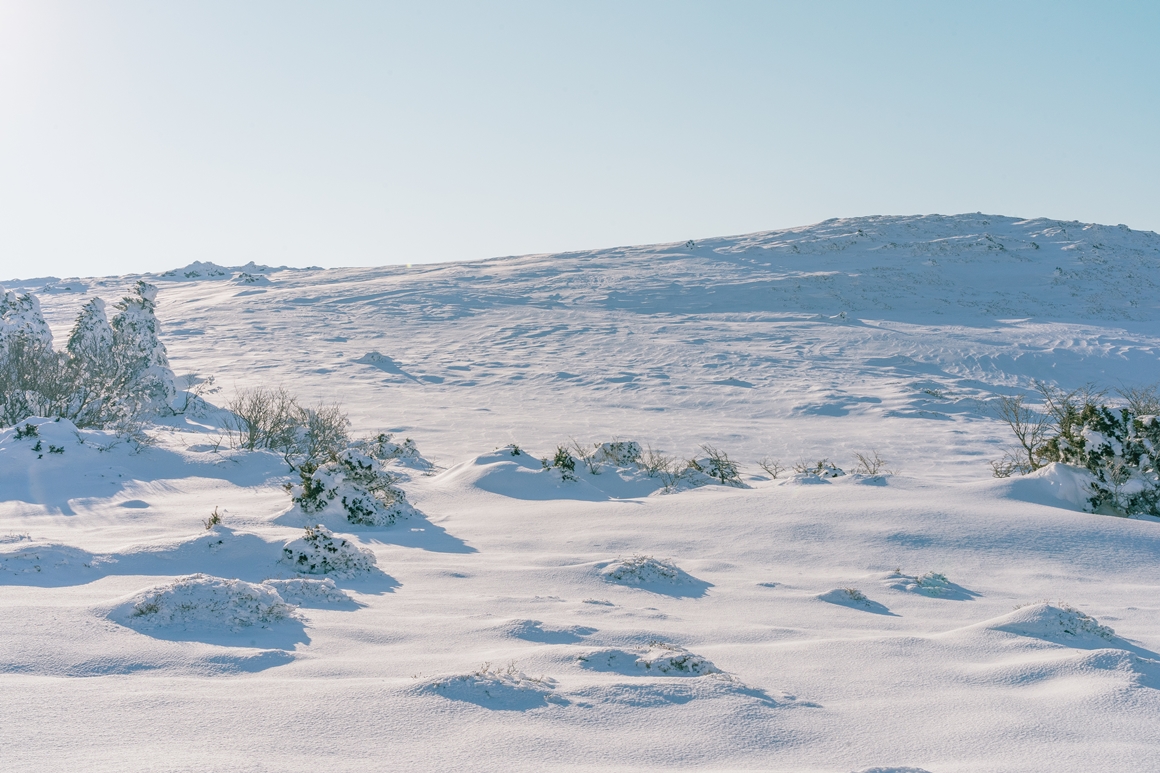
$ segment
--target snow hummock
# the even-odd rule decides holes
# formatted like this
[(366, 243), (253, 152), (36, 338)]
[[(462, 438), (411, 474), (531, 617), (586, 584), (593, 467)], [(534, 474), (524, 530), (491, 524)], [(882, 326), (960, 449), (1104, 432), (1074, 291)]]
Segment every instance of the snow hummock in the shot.
[(982, 624), (987, 629), (1014, 633), (1019, 635), (1066, 643), (1096, 643), (1115, 640), (1115, 631), (1109, 627), (1101, 624), (1093, 617), (1067, 604), (1053, 604), (1049, 602), (1039, 602), (1019, 608), (1008, 614)]
[(618, 649), (599, 650), (576, 656), (584, 668), (612, 671), (625, 674), (642, 673), (660, 676), (702, 676), (722, 673), (712, 662), (681, 647), (660, 641), (652, 641), (646, 646), (630, 650)]
[(366, 548), (362, 548), (345, 538), (334, 534), (324, 525), (306, 526), (304, 535), (287, 543), (283, 549), (282, 562), (298, 572), (306, 574), (331, 574), (341, 577), (355, 575), (371, 571), (377, 565), (374, 553)]
[(600, 570), (600, 576), (609, 582), (626, 585), (637, 586), (656, 584), (676, 585), (691, 579), (689, 575), (679, 568), (670, 560), (658, 559), (648, 556), (635, 554), (628, 557), (621, 557), (609, 563)]
[(544, 676), (532, 677), (519, 670), (514, 661), (503, 667), (496, 667), (489, 663), (485, 663), (475, 670), (467, 673), (434, 677), (423, 680), (418, 689), (420, 693), (432, 694), (453, 700), (475, 703), (492, 709), (507, 710), (525, 710), (553, 704), (566, 704), (567, 700), (556, 694), (557, 680)]
[(277, 591), (270, 586), (194, 573), (157, 587), (140, 591), (118, 607), (113, 617), (124, 624), (136, 627), (224, 627), (235, 631), (252, 626), (264, 627), (296, 617), (294, 608), (286, 603)]

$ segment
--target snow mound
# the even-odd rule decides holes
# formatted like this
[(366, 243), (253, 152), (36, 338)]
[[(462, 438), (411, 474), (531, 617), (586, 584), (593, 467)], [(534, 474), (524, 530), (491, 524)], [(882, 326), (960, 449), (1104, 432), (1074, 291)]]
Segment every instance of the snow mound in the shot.
[(794, 485), (804, 485), (824, 483), (829, 483), (833, 479), (846, 476), (845, 472), (840, 468), (826, 460), (821, 460), (812, 465), (801, 463), (795, 466), (795, 472), (787, 479), (787, 483)]
[(1038, 638), (1060, 643), (1085, 643), (1101, 646), (1102, 642), (1115, 640), (1115, 632), (1110, 627), (1102, 625), (1093, 617), (1067, 604), (1054, 605), (1045, 601), (1018, 608), (1008, 614), (982, 624), (987, 629), (1012, 633), (1023, 636)]
[(829, 603), (872, 612), (880, 614), (891, 614), (885, 606), (868, 598), (863, 592), (856, 588), (848, 587), (830, 590), (815, 597), (820, 600)]
[(375, 568), (376, 560), (373, 552), (335, 535), (322, 524), (306, 527), (304, 536), (288, 543), (284, 546), (282, 561), (302, 574), (331, 574), (341, 577), (368, 572)]
[(256, 584), (234, 579), (225, 579), (203, 574), (195, 574), (178, 578), (169, 583), (139, 592), (118, 608), (120, 622), (132, 623), (134, 627), (224, 627), (235, 631), (256, 625), (262, 627), (297, 617), (293, 607), (287, 604), (275, 589), (263, 584)]
[(338, 605), (351, 603), (352, 599), (343, 591), (336, 586), (333, 579), (327, 577), (322, 579), (295, 578), (266, 580), (262, 584), (275, 590), (286, 602), (300, 606)]
[(934, 597), (945, 597), (955, 595), (962, 591), (958, 586), (950, 582), (945, 574), (929, 571), (923, 575), (911, 576), (895, 572), (887, 576), (888, 586), (892, 589), (921, 594)]
[(611, 583), (636, 586), (654, 584), (680, 584), (693, 578), (668, 560), (661, 560), (648, 556), (634, 554), (627, 558), (618, 558), (599, 571), (602, 578)]
[(395, 462), (400, 465), (419, 470), (425, 473), (431, 472), (434, 466), (431, 462), (422, 456), (414, 440), (406, 437), (402, 442), (396, 442), (391, 433), (381, 433), (373, 437), (355, 441), (351, 444), (351, 448), (358, 450), (377, 460), (381, 463)]
[(615, 467), (628, 467), (636, 465), (640, 460), (643, 454), (640, 444), (634, 441), (613, 441), (600, 444), (593, 453), (594, 463), (611, 465)]
[(858, 771), (854, 771), (854, 773), (931, 773), (923, 768), (904, 766), (873, 766), (875, 767), (865, 768)]
[(435, 677), (424, 681), (419, 688), (420, 692), (437, 695), (450, 699), (474, 703), (488, 708), (502, 710), (525, 710), (551, 704), (567, 704), (567, 700), (555, 694), (556, 681), (548, 677), (531, 677), (516, 668), (514, 661), (504, 669), (494, 668), (490, 663), (485, 663), (476, 671), (465, 674)]
[(269, 278), (263, 275), (257, 275), (242, 271), (231, 280), (233, 283), (246, 286), (259, 285), (267, 285), (271, 284)]
[(71, 546), (55, 543), (47, 543), (32, 539), (26, 535), (12, 535), (0, 539), (0, 576), (9, 573), (13, 575), (35, 575), (48, 574), (50, 569), (59, 572), (82, 572), (95, 569), (105, 564), (115, 563), (116, 559), (111, 556), (94, 555), (86, 551)]
[(221, 278), (228, 278), (232, 273), (231, 269), (206, 261), (195, 261), (182, 268), (171, 269), (160, 274), (160, 278), (183, 280), (197, 280)]
[(681, 647), (658, 641), (651, 641), (647, 647), (634, 650), (610, 649), (596, 651), (578, 656), (577, 660), (585, 668), (602, 671), (611, 671), (623, 674), (638, 674), (642, 672), (655, 675), (679, 677), (696, 677), (723, 673), (712, 662)]
[(574, 625), (563, 627), (546, 627), (542, 621), (526, 619), (516, 619), (504, 626), (504, 632), (513, 637), (535, 642), (549, 644), (568, 644), (582, 641), (584, 637), (596, 632), (595, 628)]
[(1089, 500), (1092, 494), (1092, 484), (1096, 479), (1091, 473), (1081, 467), (1055, 462), (1046, 465), (1038, 470), (1016, 478), (1006, 479), (997, 485), (1008, 489), (1012, 498), (1035, 503), (1058, 507), (1062, 505), (1079, 510), (1088, 509)]

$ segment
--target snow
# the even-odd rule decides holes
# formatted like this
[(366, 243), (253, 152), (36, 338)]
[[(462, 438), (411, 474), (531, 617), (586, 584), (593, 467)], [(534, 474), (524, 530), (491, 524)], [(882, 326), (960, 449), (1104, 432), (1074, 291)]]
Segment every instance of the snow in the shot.
[[(1056, 463), (1025, 477), (990, 477), (1010, 438), (985, 407), (994, 396), (1025, 393), (1037, 378), (1071, 389), (1092, 381), (1112, 387), (1160, 381), (1160, 236), (1116, 227), (981, 215), (856, 218), (739, 237), (430, 266), (309, 270), (197, 267), (158, 275), (0, 283), (35, 294), (55, 341), (64, 341), (86, 302), (114, 303), (141, 281), (156, 286), (156, 333), (173, 372), (217, 377), (201, 397), (221, 406), (240, 388), (283, 386), (305, 405), (339, 403), (350, 416), (358, 456), (405, 495), (406, 516), (351, 522), (337, 492), (351, 481), (330, 469), (336, 497), (318, 513), (303, 512), (286, 488), (303, 482), (277, 453), (231, 449), (218, 411), (202, 406), (156, 420), (150, 446), (41, 416), (0, 431), (0, 757), (9, 769), (146, 770), (525, 770), (1024, 771), (1153, 770), (1160, 705), (1160, 520), (1084, 513), (1088, 473)], [(728, 453), (744, 485), (668, 485), (643, 464), (650, 453), (707, 464), (706, 446)], [(546, 468), (560, 447), (573, 450), (574, 472)], [(878, 452), (887, 467), (867, 475), (854, 455)], [(8, 301), (25, 325), (33, 306), (16, 295)], [(777, 479), (756, 464), (780, 459)]]

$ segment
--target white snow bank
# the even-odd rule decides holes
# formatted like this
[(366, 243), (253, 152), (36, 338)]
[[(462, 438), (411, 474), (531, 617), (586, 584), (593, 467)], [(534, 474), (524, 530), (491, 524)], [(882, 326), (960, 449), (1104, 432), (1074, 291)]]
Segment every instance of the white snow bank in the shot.
[(1089, 501), (1092, 495), (1091, 483), (1096, 479), (1086, 469), (1062, 463), (1051, 463), (1039, 469), (1023, 476), (1006, 479), (996, 485), (1007, 489), (1011, 498), (1055, 507), (1066, 506), (1072, 509), (1081, 510), (1089, 509)]

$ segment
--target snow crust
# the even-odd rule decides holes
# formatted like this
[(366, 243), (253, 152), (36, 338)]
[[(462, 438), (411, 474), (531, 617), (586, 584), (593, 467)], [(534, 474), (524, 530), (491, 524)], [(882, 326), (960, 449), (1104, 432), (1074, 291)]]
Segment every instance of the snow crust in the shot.
[[(1026, 771), (1153, 770), (1160, 708), (1160, 521), (1084, 513), (1086, 472), (1056, 464), (1023, 478), (993, 479), (988, 465), (1010, 440), (985, 407), (996, 395), (1025, 393), (1036, 378), (1070, 388), (1160, 381), (1160, 236), (1119, 227), (977, 215), (856, 218), (740, 237), (431, 266), (306, 270), (198, 265), (160, 275), (4, 282), (8, 324), (37, 326), (32, 291), (52, 339), (65, 342), (84, 304), (120, 298), (139, 281), (155, 286), (155, 331), (174, 373), (216, 377), (217, 391), (149, 428), (152, 446), (41, 417), (0, 430), (0, 755), (12, 770), (211, 770), (527, 770)], [(341, 403), (363, 455), (405, 495), (407, 513), (353, 523), (339, 507), (347, 472), (325, 471), (336, 497), (321, 512), (305, 513), (290, 498), (300, 479), (277, 453), (230, 449), (220, 410), (237, 388), (279, 385), (308, 403)], [(666, 481), (641, 460), (708, 461), (704, 445), (729, 453), (743, 485)], [(875, 450), (894, 472), (858, 473), (855, 455)], [(561, 447), (582, 450), (571, 474), (549, 464)], [(94, 303), (84, 335), (109, 336)]]

